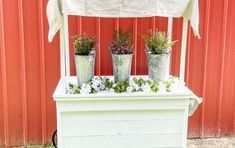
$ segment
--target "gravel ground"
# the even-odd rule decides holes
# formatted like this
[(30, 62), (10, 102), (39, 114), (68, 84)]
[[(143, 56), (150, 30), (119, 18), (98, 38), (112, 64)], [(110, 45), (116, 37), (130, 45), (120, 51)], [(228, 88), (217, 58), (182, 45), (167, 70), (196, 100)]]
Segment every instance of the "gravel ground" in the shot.
[[(188, 141), (187, 148), (235, 148), (235, 137), (228, 137), (224, 138), (211, 138), (195, 139), (189, 139)], [(14, 148), (52, 148), (54, 147), (50, 144), (50, 145), (44, 146), (36, 145), (38, 146), (34, 145), (25, 147), (11, 147)]]
[(188, 140), (188, 142), (187, 147), (190, 148), (235, 148), (235, 137), (230, 137), (226, 138), (210, 138), (196, 139), (192, 139)]

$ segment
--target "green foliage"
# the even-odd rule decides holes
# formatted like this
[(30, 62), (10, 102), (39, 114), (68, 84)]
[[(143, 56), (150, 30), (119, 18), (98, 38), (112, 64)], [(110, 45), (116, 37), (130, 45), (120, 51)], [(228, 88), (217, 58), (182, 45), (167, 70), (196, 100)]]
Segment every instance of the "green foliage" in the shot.
[(117, 82), (114, 88), (114, 91), (117, 93), (122, 93), (127, 91), (127, 87), (129, 87), (129, 81), (127, 80), (123, 82)]
[[(113, 83), (109, 78), (105, 78), (103, 81), (105, 88), (111, 89), (113, 87)], [(101, 77), (101, 79), (102, 79), (102, 78)]]
[(150, 29), (147, 35), (143, 36), (143, 38), (145, 42), (149, 52), (151, 52), (153, 54), (168, 54), (170, 52), (169, 49), (172, 45), (174, 45), (176, 41), (170, 41), (167, 37), (166, 33), (164, 32), (159, 31), (155, 30), (152, 30)]
[(114, 40), (111, 42), (109, 46), (112, 53), (115, 54), (129, 54), (133, 53), (134, 49), (133, 45), (132, 44), (132, 34), (131, 36), (130, 32), (126, 31), (118, 30), (120, 31), (114, 31), (113, 36)]
[(81, 34), (83, 35), (75, 35), (73, 38), (74, 42), (73, 43), (75, 51), (75, 54), (78, 55), (89, 55), (92, 50), (94, 50), (94, 47), (96, 43), (96, 38), (94, 36), (90, 36), (85, 33)]
[(159, 82), (151, 81), (147, 81), (147, 83), (148, 83), (150, 87), (152, 92), (158, 92), (159, 90)]
[(133, 81), (140, 87), (146, 83), (144, 79), (142, 78), (136, 79), (138, 78), (133, 78)]
[(69, 83), (69, 88), (75, 91), (73, 92), (76, 94), (80, 94), (80, 92), (81, 88), (71, 83)]

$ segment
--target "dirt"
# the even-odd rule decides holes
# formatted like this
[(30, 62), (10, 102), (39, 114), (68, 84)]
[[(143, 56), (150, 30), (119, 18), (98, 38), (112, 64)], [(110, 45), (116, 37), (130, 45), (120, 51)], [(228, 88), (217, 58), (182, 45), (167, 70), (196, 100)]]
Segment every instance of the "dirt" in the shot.
[[(189, 139), (187, 143), (187, 148), (235, 148), (235, 137), (228, 137), (224, 138), (211, 138), (195, 139)], [(52, 148), (54, 147), (50, 144), (46, 146), (36, 145), (38, 146), (34, 145), (23, 147), (11, 147), (14, 148)]]
[(192, 139), (188, 140), (187, 148), (235, 148), (235, 137), (230, 137), (226, 138), (210, 138), (196, 139)]

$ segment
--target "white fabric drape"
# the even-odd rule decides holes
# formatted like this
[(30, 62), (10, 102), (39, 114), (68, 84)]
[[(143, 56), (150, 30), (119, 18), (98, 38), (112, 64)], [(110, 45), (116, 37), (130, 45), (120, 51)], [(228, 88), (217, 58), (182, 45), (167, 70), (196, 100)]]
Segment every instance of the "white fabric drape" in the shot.
[(199, 23), (199, 19), (198, 0), (49, 0), (47, 7), (47, 14), (49, 25), (49, 30), (48, 39), (50, 43), (54, 36), (60, 28), (62, 24), (62, 14), (69, 15), (91, 16), (104, 17), (146, 17), (153, 16), (176, 17), (183, 17), (190, 20), (195, 36), (200, 38), (198, 29)]

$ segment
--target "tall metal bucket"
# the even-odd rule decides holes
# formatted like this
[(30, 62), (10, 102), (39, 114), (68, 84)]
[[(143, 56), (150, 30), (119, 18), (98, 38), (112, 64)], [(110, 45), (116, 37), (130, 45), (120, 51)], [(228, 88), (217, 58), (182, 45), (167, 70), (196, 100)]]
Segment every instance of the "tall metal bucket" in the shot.
[(113, 69), (114, 77), (114, 81), (117, 82), (122, 82), (124, 81), (129, 80), (130, 77), (132, 64), (132, 60), (133, 54), (112, 54)]
[(90, 81), (94, 75), (94, 69), (95, 57), (95, 53), (93, 53), (89, 55), (75, 55), (75, 65), (76, 69), (77, 81), (78, 86), (80, 86), (84, 83), (86, 83)]
[(159, 81), (163, 82), (167, 80), (169, 77), (169, 54), (152, 54), (149, 52), (147, 52), (148, 58), (148, 72), (149, 78), (150, 78), (155, 81)]

